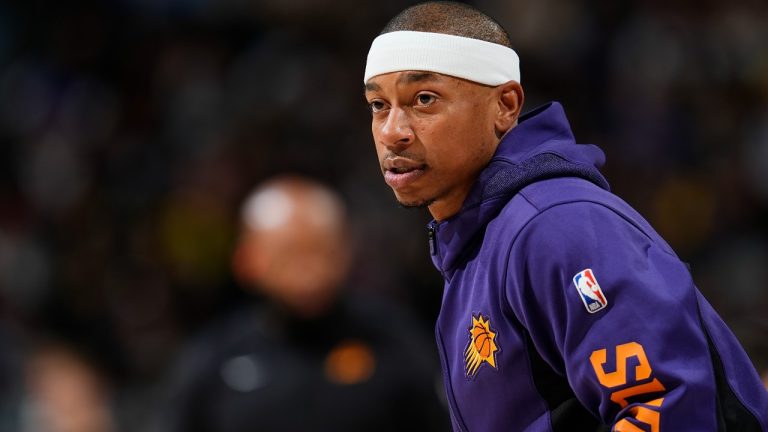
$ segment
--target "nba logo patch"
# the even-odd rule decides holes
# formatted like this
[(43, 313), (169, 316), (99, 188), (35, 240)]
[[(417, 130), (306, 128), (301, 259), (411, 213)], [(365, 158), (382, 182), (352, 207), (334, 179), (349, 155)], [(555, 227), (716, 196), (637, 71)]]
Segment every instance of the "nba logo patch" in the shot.
[(605, 308), (607, 305), (607, 300), (596, 279), (591, 269), (585, 269), (576, 274), (573, 278), (574, 284), (578, 291), (582, 301), (589, 313), (594, 313)]

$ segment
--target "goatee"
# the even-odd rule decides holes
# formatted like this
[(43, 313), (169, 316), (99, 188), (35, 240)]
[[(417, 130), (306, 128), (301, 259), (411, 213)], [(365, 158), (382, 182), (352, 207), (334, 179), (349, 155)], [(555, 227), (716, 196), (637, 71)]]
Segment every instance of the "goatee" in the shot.
[(429, 207), (433, 202), (434, 204), (435, 199), (430, 199), (422, 201), (416, 201), (406, 202), (398, 200), (398, 204), (403, 208), (408, 209), (424, 209)]

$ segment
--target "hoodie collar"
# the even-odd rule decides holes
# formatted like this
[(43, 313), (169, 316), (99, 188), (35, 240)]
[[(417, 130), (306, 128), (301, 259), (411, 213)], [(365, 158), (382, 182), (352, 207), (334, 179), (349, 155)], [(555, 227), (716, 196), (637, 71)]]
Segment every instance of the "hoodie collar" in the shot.
[(609, 188), (607, 182), (597, 169), (604, 164), (604, 153), (595, 145), (577, 145), (562, 106), (556, 102), (552, 102), (521, 116), (518, 124), (503, 137), (491, 161), (481, 172), (458, 213), (450, 218), (439, 222), (433, 221), (428, 225), (431, 255), (434, 264), (449, 281), (454, 270), (463, 255), (469, 252), (471, 242), (501, 210), (516, 193), (527, 185), (540, 180), (559, 177), (580, 177), (592, 182), (605, 189)]

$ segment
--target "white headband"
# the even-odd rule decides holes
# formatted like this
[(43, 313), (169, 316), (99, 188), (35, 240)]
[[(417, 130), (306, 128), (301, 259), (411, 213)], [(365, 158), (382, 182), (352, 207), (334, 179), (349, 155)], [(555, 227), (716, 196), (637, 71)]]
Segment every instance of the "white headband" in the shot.
[(435, 72), (460, 78), (486, 85), (495, 86), (511, 81), (520, 81), (519, 58), (513, 49), (498, 44), (465, 37), (437, 33), (408, 31), (398, 31), (383, 34), (374, 39), (369, 52), (364, 77), (364, 83), (374, 76), (392, 72), (408, 70)]

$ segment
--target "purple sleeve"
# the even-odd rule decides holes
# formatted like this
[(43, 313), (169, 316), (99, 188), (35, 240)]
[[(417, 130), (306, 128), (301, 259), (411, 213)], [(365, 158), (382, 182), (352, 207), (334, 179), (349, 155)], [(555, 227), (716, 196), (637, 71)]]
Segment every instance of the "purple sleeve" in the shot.
[(642, 229), (610, 209), (596, 203), (578, 202), (553, 207), (536, 216), (522, 231), (512, 247), (505, 295), (513, 311), (530, 333), (533, 344), (546, 362), (558, 373), (565, 376), (581, 403), (617, 431), (664, 430), (716, 431), (718, 426), (716, 380), (707, 334), (702, 327), (696, 289), (687, 268), (651, 229)]

